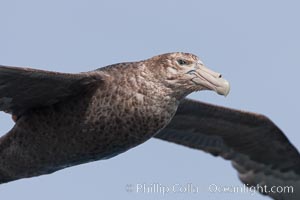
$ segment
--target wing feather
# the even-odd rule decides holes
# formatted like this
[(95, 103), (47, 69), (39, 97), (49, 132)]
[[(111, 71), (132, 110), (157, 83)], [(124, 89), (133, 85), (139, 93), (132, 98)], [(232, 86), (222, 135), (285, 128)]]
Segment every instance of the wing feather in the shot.
[[(300, 156), (298, 151), (289, 141), (282, 131), (270, 120), (266, 117), (262, 115), (235, 110), (186, 99), (180, 104), (176, 114), (167, 127), (154, 137), (186, 146), (191, 148), (203, 150), (216, 156), (221, 156), (226, 159), (231, 160), (233, 165), (237, 170), (239, 174), (239, 178), (248, 186), (266, 186), (269, 190), (274, 186), (278, 186), (283, 187), (288, 186), (292, 186), (293, 191), (282, 193), (269, 192), (268, 195), (276, 199), (300, 199)], [(261, 194), (266, 192), (260, 190)]]
[(0, 111), (4, 111), (18, 116), (30, 109), (37, 107), (47, 106), (63, 100), (71, 96), (78, 95), (91, 89), (97, 84), (101, 83), (102, 78), (99, 72), (92, 72), (73, 74), (53, 72), (28, 68), (20, 68), (16, 67), (0, 66)]

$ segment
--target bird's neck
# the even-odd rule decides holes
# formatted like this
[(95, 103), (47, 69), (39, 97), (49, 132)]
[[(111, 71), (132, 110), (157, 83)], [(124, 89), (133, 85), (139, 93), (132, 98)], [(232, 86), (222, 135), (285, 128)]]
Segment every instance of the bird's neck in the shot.
[(142, 102), (146, 100), (148, 101), (152, 101), (152, 103), (159, 102), (161, 106), (163, 103), (170, 104), (178, 103), (178, 99), (173, 95), (174, 91), (170, 88), (165, 86), (162, 82), (157, 79), (153, 73), (147, 69), (147, 67), (142, 64), (138, 63), (132, 66), (129, 62), (122, 65), (118, 64), (117, 67), (113, 66), (104, 71), (111, 77), (109, 81), (110, 83), (108, 87), (111, 91), (115, 91), (117, 95), (118, 94), (122, 96), (126, 96), (129, 98), (133, 98), (137, 101)]
[(174, 115), (179, 104), (178, 99), (172, 95), (171, 89), (166, 87), (155, 78), (151, 72), (147, 71), (147, 68), (143, 64), (137, 65), (132, 65), (128, 64), (128, 66), (124, 66), (112, 67), (105, 72), (111, 77), (107, 84), (105, 88), (109, 90), (109, 99), (105, 100), (111, 102), (112, 106), (117, 105), (119, 109), (124, 110), (140, 109), (138, 112), (144, 115), (152, 114), (151, 118), (156, 115), (161, 117), (162, 113), (166, 113), (166, 118), (173, 116)]

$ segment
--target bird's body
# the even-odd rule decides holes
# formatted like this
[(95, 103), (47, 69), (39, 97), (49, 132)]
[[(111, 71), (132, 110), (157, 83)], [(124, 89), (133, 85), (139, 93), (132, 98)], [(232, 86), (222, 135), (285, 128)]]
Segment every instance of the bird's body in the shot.
[(221, 75), (206, 68), (200, 60), (194, 54), (180, 53), (168, 53), (138, 62), (123, 63), (112, 65), (92, 71), (75, 74), (60, 73), (24, 68), (0, 66), (0, 110), (12, 114), (15, 125), (8, 133), (0, 138), (0, 183), (51, 173), (64, 168), (97, 160), (110, 158), (128, 150), (154, 137), (221, 156), (232, 161), (239, 174), (240, 179), (248, 186), (293, 186), (293, 193), (276, 193), (268, 191), (259, 191), (276, 199), (295, 200), (300, 199), (300, 156), (298, 151), (289, 141), (280, 129), (265, 116), (216, 106), (185, 99), (186, 95), (196, 91), (205, 90), (211, 90), (226, 96), (229, 92), (229, 84)]
[[(16, 177), (29, 177), (55, 171), (69, 166), (112, 157), (144, 142), (149, 139), (161, 129), (168, 124), (175, 113), (179, 102), (175, 97), (170, 97), (168, 88), (160, 87), (150, 80), (154, 80), (145, 70), (144, 64), (131, 65), (128, 63), (114, 65), (91, 72), (98, 74), (101, 78), (101, 84), (93, 90), (87, 92), (80, 96), (77, 95), (66, 100), (47, 107), (31, 110), (17, 120), (14, 128), (2, 139), (3, 141), (0, 145), (0, 156), (1, 160), (0, 169), (6, 173), (7, 180), (12, 180)], [(134, 72), (136, 76), (127, 77)], [(11, 170), (13, 174), (9, 176)]]

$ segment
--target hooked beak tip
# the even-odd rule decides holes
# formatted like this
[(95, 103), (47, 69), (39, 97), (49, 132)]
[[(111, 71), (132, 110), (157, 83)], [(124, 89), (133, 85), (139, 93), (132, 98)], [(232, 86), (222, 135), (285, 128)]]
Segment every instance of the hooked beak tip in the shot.
[(230, 91), (230, 85), (228, 81), (224, 79), (220, 78), (223, 80), (219, 81), (223, 83), (219, 85), (220, 86), (216, 88), (216, 92), (219, 94), (225, 96), (226, 98)]
[(230, 90), (230, 85), (228, 81), (223, 78), (221, 74), (213, 71), (207, 68), (203, 65), (202, 65), (195, 70), (194, 68), (186, 73), (193, 74), (196, 76), (191, 80), (195, 83), (199, 85), (201, 85), (210, 90), (214, 90), (217, 94), (222, 95), (226, 97), (229, 94)]

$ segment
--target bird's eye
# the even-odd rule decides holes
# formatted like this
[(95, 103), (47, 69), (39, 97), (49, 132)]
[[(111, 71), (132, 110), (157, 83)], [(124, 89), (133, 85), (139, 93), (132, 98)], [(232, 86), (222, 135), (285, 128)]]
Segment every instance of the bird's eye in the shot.
[(188, 63), (184, 60), (180, 59), (176, 61), (179, 63), (177, 64), (182, 65), (186, 65)]

